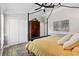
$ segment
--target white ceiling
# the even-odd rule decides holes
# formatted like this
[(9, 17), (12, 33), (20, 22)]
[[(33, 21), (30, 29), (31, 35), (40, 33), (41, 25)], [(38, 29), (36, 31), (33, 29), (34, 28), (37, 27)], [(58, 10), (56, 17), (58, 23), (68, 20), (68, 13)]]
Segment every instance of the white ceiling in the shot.
[(18, 14), (23, 13), (27, 13), (34, 10), (34, 9), (38, 7), (38, 6), (32, 3), (2, 3), (4, 4), (0, 4), (2, 9), (3, 9), (5, 13), (9, 14), (13, 14), (20, 13)]
[[(39, 7), (40, 6), (38, 6), (33, 3), (0, 3), (0, 7), (3, 9), (6, 14), (20, 14), (27, 13), (34, 10), (35, 9)], [(78, 6), (79, 8), (79, 3), (63, 3), (64, 5), (73, 6)], [(52, 9), (48, 9), (47, 8), (46, 13), (50, 11)], [(61, 8), (60, 8), (57, 10), (61, 10)]]

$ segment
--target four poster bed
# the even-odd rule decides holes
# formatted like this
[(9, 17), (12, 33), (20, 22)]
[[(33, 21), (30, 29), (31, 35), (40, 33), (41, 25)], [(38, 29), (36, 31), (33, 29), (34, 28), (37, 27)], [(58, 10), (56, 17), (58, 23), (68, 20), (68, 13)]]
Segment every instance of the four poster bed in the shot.
[[(32, 53), (37, 56), (79, 56), (79, 32), (78, 34), (74, 33), (76, 34), (72, 34), (68, 35), (70, 34), (62, 35), (55, 35), (57, 34), (49, 36), (48, 35), (47, 33), (47, 37), (39, 38), (35, 39), (32, 41), (31, 42), (31, 38), (27, 41), (30, 41), (26, 44), (25, 49), (29, 51), (29, 53)], [(36, 12), (30, 13), (28, 13), (28, 24), (29, 22), (29, 14), (32, 14), (38, 12), (37, 10)], [(58, 5), (65, 7), (70, 7), (68, 6), (64, 6), (60, 4)], [(48, 28), (48, 22), (47, 23), (47, 30)], [(63, 42), (63, 44), (59, 44), (62, 42)], [(65, 29), (68, 31), (68, 28)], [(66, 26), (68, 24), (67, 22)], [(48, 19), (46, 20), (48, 21)], [(56, 30), (58, 30), (57, 28)], [(61, 30), (63, 30), (62, 28)], [(29, 28), (28, 29), (29, 31)], [(29, 33), (28, 34), (29, 36)]]

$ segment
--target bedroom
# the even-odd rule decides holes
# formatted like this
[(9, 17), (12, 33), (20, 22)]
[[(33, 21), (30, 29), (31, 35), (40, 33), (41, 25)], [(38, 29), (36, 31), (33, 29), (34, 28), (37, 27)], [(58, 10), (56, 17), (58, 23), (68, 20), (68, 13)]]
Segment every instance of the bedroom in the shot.
[[(6, 55), (11, 56), (16, 56), (16, 55), (20, 56), (37, 55), (37, 56), (40, 55), (40, 56), (43, 55), (47, 55), (51, 56), (49, 55), (56, 56), (51, 52), (55, 51), (57, 57), (61, 52), (59, 52), (55, 50), (50, 51), (51, 50), (50, 49), (54, 49), (50, 47), (49, 49), (49, 51), (47, 51), (48, 49), (47, 47), (51, 46), (55, 47), (55, 45), (52, 45), (51, 40), (50, 41), (47, 39), (51, 38), (50, 39), (52, 38), (53, 39), (53, 37), (50, 37), (55, 35), (58, 37), (54, 37), (54, 39), (56, 39), (60, 37), (61, 38), (63, 38), (64, 35), (71, 34), (72, 36), (72, 37), (77, 33), (79, 33), (79, 15), (78, 17), (79, 13), (79, 4), (77, 3), (51, 3), (53, 4), (49, 3), (45, 3), (44, 5), (46, 5), (41, 7), (36, 3), (0, 3), (0, 13), (1, 17), (0, 15), (1, 22), (0, 20), (1, 24), (1, 51), (0, 51), (2, 56), (8, 56)], [(29, 24), (31, 20), (36, 21), (41, 24), (37, 25), (39, 26), (35, 25), (33, 26), (37, 26), (38, 32), (37, 30), (31, 31), (30, 28), (32, 25), (30, 27)], [(31, 50), (31, 48), (34, 49), (32, 48), (34, 47), (29, 48), (25, 46), (32, 46), (32, 43), (36, 44), (34, 45), (36, 50), (31, 51), (27, 51), (27, 50)], [(68, 55), (72, 55), (70, 51), (73, 51), (70, 49), (68, 50), (69, 52), (65, 54), (62, 54), (65, 52), (62, 52), (61, 56), (65, 55), (67, 56)], [(73, 55), (79, 55), (79, 53), (73, 52)], [(44, 47), (45, 50), (43, 51), (41, 49), (40, 47)], [(78, 45), (79, 45), (78, 43), (76, 47), (77, 49), (78, 51)], [(45, 44), (44, 41), (45, 43), (44, 39), (48, 40), (46, 42)], [(30, 35), (32, 34), (30, 33), (34, 33), (35, 31), (35, 34)], [(38, 43), (37, 49), (36, 47), (36, 46)], [(45, 6), (49, 6), (50, 7), (45, 7)], [(45, 54), (41, 53), (41, 52), (45, 52), (43, 53)], [(38, 49), (40, 52), (37, 51)], [(47, 46), (45, 45), (46, 43), (47, 45)], [(37, 34), (39, 35), (34, 35)], [(59, 49), (58, 46), (57, 48)], [(33, 37), (31, 36), (33, 35)], [(39, 48), (38, 46), (40, 46)], [(41, 22), (38, 22), (39, 21)], [(35, 41), (32, 41), (33, 40)], [(54, 44), (54, 41), (53, 42)], [(64, 48), (63, 49), (64, 51)]]

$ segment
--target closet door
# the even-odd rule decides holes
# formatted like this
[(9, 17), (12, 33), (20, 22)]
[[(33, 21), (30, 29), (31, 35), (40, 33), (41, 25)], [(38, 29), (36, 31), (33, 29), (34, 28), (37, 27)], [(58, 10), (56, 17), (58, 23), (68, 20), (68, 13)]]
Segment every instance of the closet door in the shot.
[(6, 33), (5, 38), (6, 42), (7, 40), (7, 45), (12, 45), (18, 43), (18, 29), (19, 31), (18, 26), (18, 21), (16, 20), (12, 17), (7, 17), (7, 19), (5, 21), (5, 35)]
[(26, 15), (17, 15), (11, 14), (13, 15), (7, 15), (5, 19), (5, 32), (6, 36), (5, 34), (6, 38), (6, 41), (9, 41), (7, 42), (9, 46), (10, 45), (22, 43), (27, 42), (28, 38), (27, 32), (28, 34), (27, 28), (28, 30), (27, 24), (28, 26)]

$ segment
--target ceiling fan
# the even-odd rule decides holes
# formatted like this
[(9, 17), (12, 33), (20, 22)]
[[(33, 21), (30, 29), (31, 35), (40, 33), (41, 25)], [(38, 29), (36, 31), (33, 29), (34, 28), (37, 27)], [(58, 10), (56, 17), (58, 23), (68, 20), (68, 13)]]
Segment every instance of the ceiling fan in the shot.
[(41, 6), (35, 9), (35, 10), (39, 10), (42, 9), (45, 13), (45, 9), (48, 8), (54, 8), (54, 4), (52, 3), (34, 3), (39, 6)]

